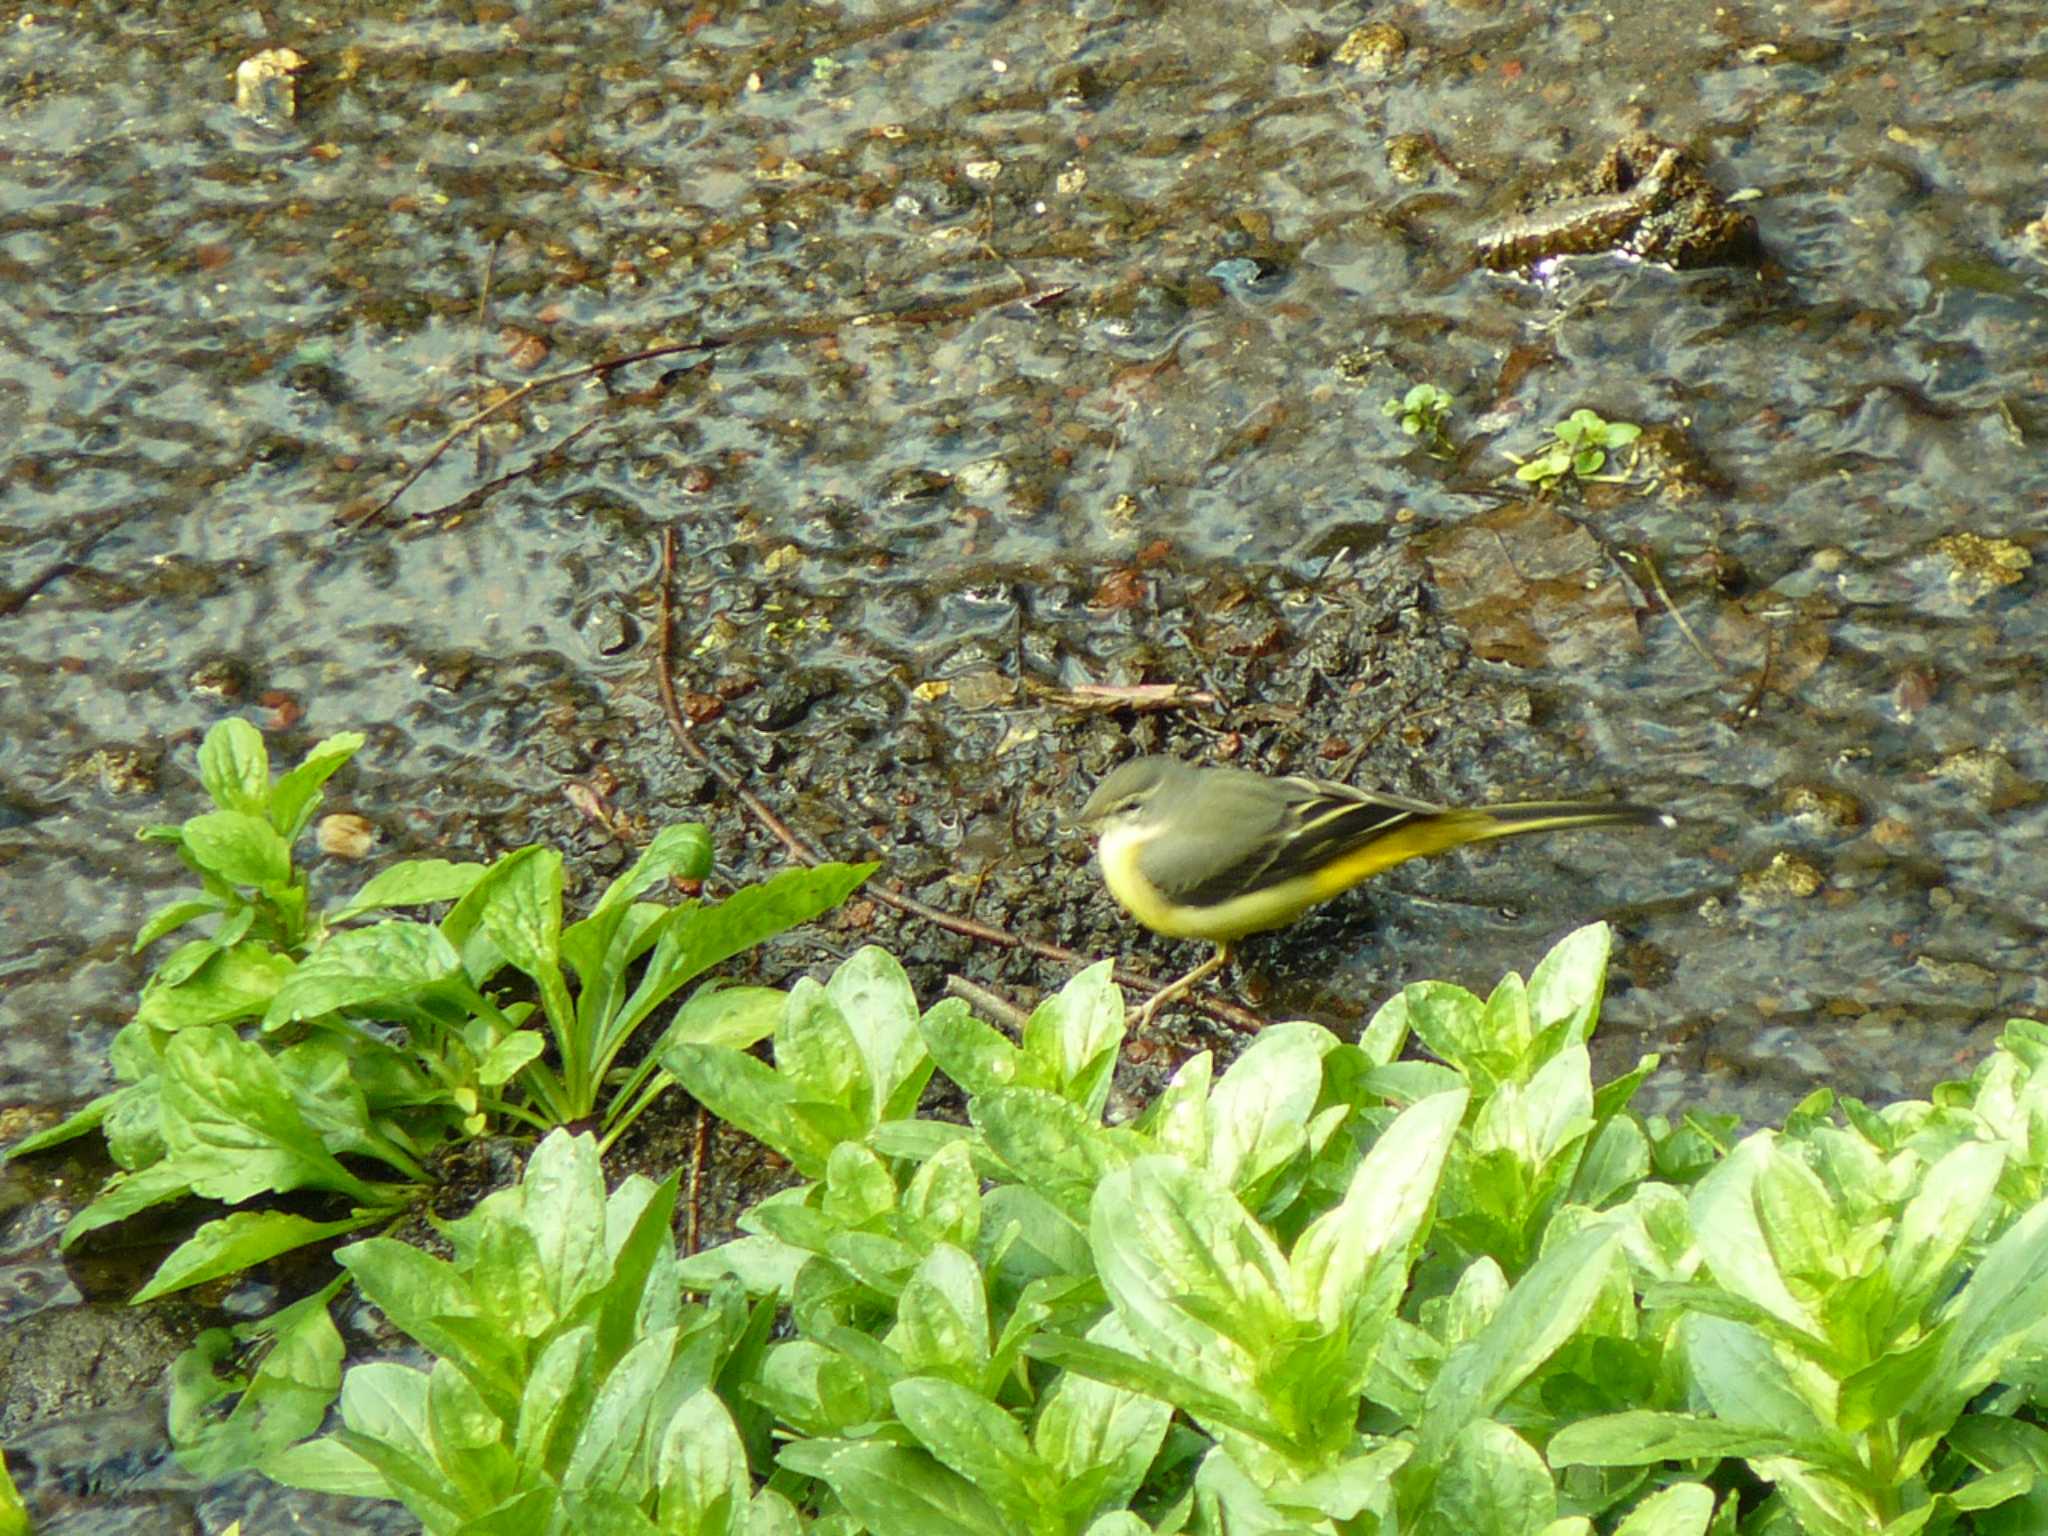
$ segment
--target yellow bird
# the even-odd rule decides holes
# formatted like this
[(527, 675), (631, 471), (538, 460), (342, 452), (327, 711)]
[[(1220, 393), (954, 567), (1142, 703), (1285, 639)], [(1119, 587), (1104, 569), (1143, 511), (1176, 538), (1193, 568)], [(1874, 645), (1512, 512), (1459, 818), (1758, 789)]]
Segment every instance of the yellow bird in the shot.
[(1534, 832), (1613, 824), (1676, 825), (1668, 814), (1630, 803), (1525, 802), (1466, 809), (1446, 808), (1304, 777), (1273, 777), (1234, 768), (1196, 768), (1170, 757), (1147, 756), (1119, 766), (1100, 782), (1078, 815), (1081, 824), (1099, 833), (1098, 853), (1104, 882), (1117, 901), (1144, 926), (1169, 937), (1203, 939), (1217, 945), (1211, 958), (1155, 995), (1145, 1006), (1141, 1020), (1227, 963), (1238, 938), (1291, 923), (1307, 911), (1399, 863), (1471, 843)]

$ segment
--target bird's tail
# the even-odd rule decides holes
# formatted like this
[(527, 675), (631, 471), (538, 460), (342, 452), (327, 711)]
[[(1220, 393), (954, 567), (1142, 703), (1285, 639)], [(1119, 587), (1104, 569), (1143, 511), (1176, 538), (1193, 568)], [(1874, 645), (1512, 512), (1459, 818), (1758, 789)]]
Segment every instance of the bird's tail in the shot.
[(1597, 804), (1562, 802), (1527, 802), (1492, 805), (1445, 813), (1447, 819), (1468, 821), (1478, 832), (1475, 841), (1522, 834), (1579, 827), (1622, 824), (1674, 827), (1677, 821), (1669, 814), (1648, 806), (1624, 802)]
[(1608, 825), (1676, 826), (1675, 818), (1653, 808), (1631, 803), (1523, 802), (1409, 815), (1316, 874), (1322, 900), (1397, 864), (1470, 844), (1530, 833)]

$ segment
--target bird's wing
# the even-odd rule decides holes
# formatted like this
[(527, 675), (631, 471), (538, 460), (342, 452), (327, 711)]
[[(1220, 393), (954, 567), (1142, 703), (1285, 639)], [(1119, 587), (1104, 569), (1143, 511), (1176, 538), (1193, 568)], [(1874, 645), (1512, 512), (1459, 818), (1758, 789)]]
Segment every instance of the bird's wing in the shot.
[(1214, 816), (1201, 839), (1184, 839), (1172, 850), (1149, 844), (1140, 853), (1145, 876), (1178, 904), (1204, 907), (1281, 884), (1319, 870), (1341, 854), (1365, 844), (1420, 815), (1435, 815), (1440, 808), (1427, 803), (1379, 795), (1340, 784), (1304, 778), (1274, 780), (1287, 794), (1277, 801), (1263, 785), (1224, 783), (1206, 804)]

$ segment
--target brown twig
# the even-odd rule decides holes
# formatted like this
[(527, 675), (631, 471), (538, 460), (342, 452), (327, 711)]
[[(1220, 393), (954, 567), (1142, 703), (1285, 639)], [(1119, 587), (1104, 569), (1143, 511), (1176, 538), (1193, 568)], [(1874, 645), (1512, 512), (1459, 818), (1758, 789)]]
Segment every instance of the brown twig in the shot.
[(1725, 673), (1726, 666), (1707, 649), (1668, 593), (1649, 549), (1645, 548), (1616, 550), (1616, 555), (1639, 565), (1649, 584), (1684, 638), (1700, 657), (1716, 670)]
[(1029, 1013), (992, 990), (981, 986), (958, 974), (950, 974), (947, 979), (946, 988), (948, 995), (958, 997), (1016, 1031), (1022, 1031), (1029, 1018)]
[[(810, 846), (697, 740), (678, 703), (672, 675), (672, 628), (671, 597), (675, 560), (674, 529), (665, 529), (662, 548), (662, 581), (658, 615), (657, 684), (665, 717), (678, 747), (715, 777), (798, 862), (811, 867), (823, 862), (825, 857)], [(863, 894), (891, 908), (957, 934), (1003, 948), (1021, 950), (1062, 966), (1078, 968), (1092, 962), (1089, 957), (1064, 947), (1014, 933), (928, 905), (886, 881), (871, 881), (862, 888)], [(1195, 998), (1191, 1006), (1237, 1030), (1258, 1031), (1267, 1021), (1251, 1011), (1219, 998)], [(1111, 975), (1118, 986), (1148, 996), (1161, 990), (1165, 984), (1119, 967)]]
[(1765, 646), (1764, 655), (1754, 686), (1746, 699), (1726, 720), (1738, 730), (1759, 715), (1770, 681), (1770, 676), (1775, 657), (1776, 627), (1767, 623), (1765, 630)]
[(601, 377), (633, 364), (697, 352), (712, 352), (743, 345), (830, 335), (847, 326), (944, 323), (1017, 301), (1033, 308), (1068, 291), (1064, 286), (1020, 294), (1006, 287), (1000, 292), (981, 292), (947, 303), (868, 312), (852, 316), (834, 315), (764, 322), (725, 334), (654, 346), (558, 371), (525, 381), (497, 401), (475, 412), (444, 434), (384, 499), (365, 511), (342, 521), (345, 535), (375, 522), (456, 443), (494, 416), (540, 390), (586, 378)]
[[(491, 292), (500, 240), (493, 239), (488, 250), (480, 291), (470, 362), (470, 375), (477, 399), (481, 399), (486, 381), (483, 363), (483, 337), (488, 324)], [(479, 478), (483, 475), (485, 454), (484, 440), (480, 435), (476, 441), (474, 472)]]
[(1193, 689), (1181, 683), (1122, 685), (1081, 684), (1071, 688), (1054, 687), (1027, 677), (1024, 681), (1027, 691), (1049, 703), (1074, 710), (1106, 713), (1124, 709), (1139, 713), (1189, 708), (1220, 707), (1221, 701), (1215, 692)]
[(701, 1219), (700, 1206), (702, 1172), (707, 1154), (709, 1116), (700, 1102), (696, 1107), (692, 1153), (688, 1183), (687, 1213), (684, 1251), (686, 1256), (699, 1252)]

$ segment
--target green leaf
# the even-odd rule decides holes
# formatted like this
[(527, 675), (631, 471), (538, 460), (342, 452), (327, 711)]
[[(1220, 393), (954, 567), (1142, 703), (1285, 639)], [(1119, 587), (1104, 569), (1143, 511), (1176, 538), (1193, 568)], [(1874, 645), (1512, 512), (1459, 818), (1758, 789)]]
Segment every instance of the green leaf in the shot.
[(397, 907), (409, 907), (462, 900), (485, 874), (489, 866), (475, 863), (460, 863), (437, 859), (403, 861), (382, 871), (365, 883), (341, 908), (327, 916), (330, 924), (339, 924), (369, 911)]
[(194, 1192), (233, 1205), (261, 1193), (312, 1187), (342, 1192), (368, 1207), (385, 1203), (384, 1191), (349, 1172), (327, 1151), (300, 1113), (274, 1059), (259, 1046), (239, 1039), (223, 1025), (181, 1031), (166, 1045), (161, 1095), (167, 1165), (178, 1169)]
[(559, 851), (535, 845), (517, 850), (501, 859), (476, 888), (483, 898), (476, 915), (478, 925), (508, 962), (539, 984), (547, 1017), (560, 1030), (574, 1017), (560, 967), (559, 949), (562, 925), (563, 861)]
[(1419, 1527), (1433, 1536), (1534, 1536), (1556, 1516), (1557, 1493), (1548, 1468), (1537, 1452), (1508, 1427), (1483, 1418), (1466, 1425), (1449, 1447), (1447, 1458), (1435, 1482), (1426, 1520)]
[(859, 1112), (876, 1102), (876, 1089), (868, 1075), (868, 1059), (831, 993), (809, 978), (801, 978), (789, 993), (785, 1016), (775, 1038), (775, 1068), (794, 1099), (844, 1107), (858, 1120), (873, 1121)]
[(715, 1393), (700, 1390), (684, 1400), (662, 1431), (654, 1466), (659, 1527), (665, 1536), (693, 1536), (726, 1531), (735, 1513), (747, 1505), (752, 1489), (746, 1452), (730, 1414)]
[(1106, 1131), (1079, 1107), (1049, 1091), (1021, 1088), (995, 1091), (976, 1098), (970, 1105), (970, 1117), (991, 1148), (1026, 1184), (1075, 1213), (1085, 1209), (1104, 1175), (1129, 1162), (1133, 1153), (1131, 1140)]
[(798, 1093), (785, 1076), (753, 1057), (727, 1047), (683, 1043), (672, 1044), (661, 1057), (663, 1066), (698, 1100), (717, 1116), (783, 1155), (805, 1178), (822, 1178), (831, 1151), (838, 1139), (797, 1113)]
[(218, 810), (260, 816), (265, 815), (272, 799), (267, 751), (260, 732), (247, 721), (233, 716), (216, 724), (207, 734), (198, 752), (201, 781)]
[(886, 1445), (835, 1441), (800, 1441), (783, 1448), (777, 1460), (788, 1470), (823, 1480), (873, 1536), (1016, 1536), (1015, 1528), (977, 1488), (921, 1451)]
[(1637, 1504), (1615, 1529), (1614, 1536), (1705, 1536), (1715, 1508), (1715, 1496), (1709, 1488), (1699, 1483), (1683, 1482), (1668, 1485)]
[(897, 1219), (905, 1240), (923, 1247), (945, 1241), (972, 1252), (980, 1235), (982, 1223), (982, 1197), (971, 1154), (965, 1142), (953, 1141), (940, 1148), (920, 1165), (904, 1189)]
[(1753, 1197), (1756, 1214), (1778, 1274), (1797, 1292), (1825, 1294), (1833, 1285), (1850, 1277), (1844, 1272), (1851, 1259), (1848, 1233), (1826, 1185), (1802, 1160), (1770, 1142), (1758, 1161)]
[(456, 952), (436, 926), (397, 919), (334, 934), (303, 960), (277, 988), (263, 1017), (266, 1030), (345, 1009), (371, 1009), (410, 1002), (422, 992), (458, 978), (462, 967)]
[(1716, 1419), (1681, 1413), (1630, 1411), (1574, 1421), (1551, 1438), (1546, 1453), (1551, 1466), (1646, 1466), (1675, 1461), (1784, 1455), (1793, 1446), (1789, 1436), (1766, 1430), (1732, 1425)]
[(283, 890), (291, 882), (292, 870), (288, 843), (261, 816), (239, 811), (218, 811), (187, 819), (180, 828), (183, 845), (203, 868), (233, 885), (252, 886), (271, 894)]
[(893, 1178), (879, 1158), (862, 1144), (847, 1142), (835, 1147), (828, 1159), (822, 1210), (831, 1221), (848, 1228), (860, 1228), (894, 1210), (899, 1195)]
[(1426, 1397), (1418, 1441), (1418, 1465), (1427, 1466), (1438, 1461), (1468, 1424), (1491, 1415), (1507, 1395), (1540, 1368), (1581, 1326), (1614, 1277), (1619, 1256), (1619, 1236), (1610, 1224), (1584, 1231), (1544, 1255), (1512, 1288), (1500, 1309), (1477, 1337), (1452, 1352)]
[(1058, 1486), (1012, 1417), (996, 1404), (952, 1380), (931, 1376), (913, 1376), (893, 1384), (890, 1398), (900, 1421), (938, 1461), (963, 1477), (1013, 1520), (1027, 1525), (1052, 1501)]
[(119, 1222), (143, 1210), (190, 1195), (191, 1186), (185, 1170), (173, 1161), (163, 1160), (116, 1178), (87, 1206), (71, 1218), (63, 1230), (60, 1246), (67, 1248), (88, 1232)]
[(168, 983), (169, 967), (162, 968), (145, 988), (136, 1013), (138, 1024), (164, 1032), (181, 1031), (262, 1015), (295, 969), (292, 959), (253, 941), (210, 953), (180, 981)]
[(1740, 1143), (1696, 1185), (1690, 1201), (1699, 1250), (1718, 1285), (1805, 1333), (1818, 1336), (1824, 1331), (1812, 1306), (1795, 1296), (1778, 1270), (1755, 1204), (1755, 1187), (1764, 1164), (1774, 1158), (1773, 1135), (1759, 1132)]
[(1918, 1190), (1903, 1212), (1884, 1259), (1893, 1316), (1900, 1324), (1916, 1323), (1931, 1301), (1947, 1294), (1954, 1267), (1995, 1197), (1997, 1182), (2006, 1165), (2006, 1150), (1994, 1143), (1971, 1141), (1952, 1149), (1925, 1172)]
[(1433, 1205), (1443, 1168), (1459, 1128), (1468, 1096), (1460, 1091), (1431, 1097), (1409, 1108), (1382, 1134), (1355, 1171), (1342, 1202), (1312, 1223), (1296, 1242), (1290, 1261), (1298, 1293), (1310, 1302), (1319, 1323), (1348, 1339), (1352, 1391), (1362, 1386), (1378, 1331), (1377, 1318), (1390, 1317), (1405, 1287), (1410, 1252)]
[(10, 1161), (42, 1151), (99, 1128), (115, 1105), (134, 1094), (133, 1084), (100, 1095), (59, 1123), (22, 1138), (0, 1152), (0, 1167)]
[(347, 1447), (337, 1436), (328, 1436), (294, 1445), (265, 1457), (260, 1467), (265, 1476), (288, 1487), (343, 1496), (395, 1500), (400, 1495), (368, 1459)]
[(512, 1032), (496, 1042), (477, 1066), (477, 1082), (488, 1087), (498, 1087), (512, 1080), (527, 1065), (541, 1056), (546, 1048), (546, 1039), (538, 1030), (523, 1029)]
[(1696, 1311), (1680, 1319), (1680, 1336), (1698, 1390), (1718, 1417), (1735, 1428), (1774, 1436), (1781, 1445), (1810, 1461), (1852, 1464), (1833, 1429), (1799, 1389), (1798, 1380), (1787, 1370), (1771, 1340), (1754, 1326)]
[(130, 953), (138, 954), (163, 937), (200, 918), (222, 912), (224, 903), (210, 897), (172, 901), (155, 911), (140, 927)]
[(233, 1387), (214, 1378), (213, 1368), (229, 1338), (228, 1330), (209, 1330), (174, 1363), (169, 1425), (180, 1465), (194, 1475), (211, 1482), (254, 1467), (318, 1430), (342, 1383), (343, 1346), (327, 1307), (344, 1282), (339, 1278), (325, 1288), (259, 1320), (233, 1329), (233, 1337), (267, 1345), (259, 1367), (243, 1386), (240, 1398), (224, 1421), (207, 1418), (205, 1409)]
[(879, 946), (864, 946), (836, 970), (825, 989), (851, 1034), (865, 1062), (868, 1099), (854, 1108), (864, 1111), (868, 1124), (912, 1115), (932, 1068), (920, 1031), (920, 1018), (915, 995), (899, 962)]
[(1612, 931), (1606, 923), (1595, 923), (1578, 929), (1557, 943), (1529, 976), (1528, 993), (1533, 1026), (1539, 1033), (1562, 1025), (1566, 1042), (1581, 1044), (1590, 1036), (1599, 1014), (1612, 944)]
[(972, 1098), (1010, 1086), (1025, 1086), (1055, 1090), (1055, 1080), (999, 1031), (973, 1015), (966, 1002), (949, 997), (925, 1012), (919, 1024), (926, 1048), (940, 1070)]
[(2022, 1341), (2039, 1329), (2048, 1311), (2048, 1200), (2035, 1203), (1991, 1245), (1945, 1311), (1952, 1328), (1933, 1370), (1900, 1417), (1917, 1432), (1937, 1433), (1946, 1429), (1973, 1395), (1994, 1380)]
[(468, 1506), (456, 1485), (441, 1471), (428, 1422), (428, 1374), (391, 1362), (374, 1361), (352, 1367), (344, 1378), (340, 1407), (347, 1430), (341, 1444), (368, 1462), (417, 1516), (431, 1527), (451, 1528)]
[(1022, 1032), (1022, 1053), (1037, 1069), (1035, 1077), (1081, 1109), (1091, 1120), (1100, 1116), (1110, 1088), (1110, 1075), (1123, 1041), (1125, 1012), (1122, 995), (1111, 978), (1112, 962), (1104, 961), (1084, 969), (1053, 995), (1043, 1000), (1028, 1018)]
[(237, 1212), (207, 1223), (163, 1260), (150, 1281), (130, 1299), (136, 1305), (206, 1281), (245, 1270), (291, 1250), (385, 1219), (385, 1213), (372, 1211), (329, 1222), (317, 1222), (285, 1211)]
[(1266, 1361), (1294, 1331), (1291, 1276), (1278, 1247), (1224, 1186), (1173, 1158), (1149, 1155), (1104, 1177), (1091, 1205), (1090, 1241), (1098, 1272), (1118, 1314), (1142, 1354), (1193, 1377), (1218, 1396), (1249, 1401)]
[(313, 747), (299, 764), (281, 777), (271, 795), (269, 811), (271, 823), (289, 844), (306, 829), (322, 801), (321, 786), (366, 744), (362, 732), (345, 732), (324, 739)]
[(1281, 1023), (1263, 1030), (1216, 1083), (1209, 1096), (1210, 1131), (1207, 1164), (1212, 1173), (1242, 1196), (1250, 1194), (1282, 1165), (1300, 1154), (1306, 1146), (1305, 1126), (1316, 1107), (1323, 1085), (1322, 1058), (1339, 1043), (1326, 1029), (1310, 1023)]
[(779, 989), (756, 986), (729, 986), (707, 981), (678, 1010), (654, 1051), (658, 1056), (670, 1043), (712, 1044), (744, 1051), (773, 1033), (783, 1017), (788, 996)]
[(922, 1259), (904, 1283), (897, 1305), (897, 1324), (887, 1340), (911, 1372), (948, 1371), (960, 1378), (973, 1379), (989, 1361), (989, 1316), (982, 1272), (970, 1255), (948, 1243), (941, 1243)]
[(852, 865), (828, 863), (811, 868), (785, 871), (767, 881), (741, 888), (722, 903), (678, 908), (663, 924), (655, 949), (632, 996), (622, 1006), (612, 1029), (628, 1032), (678, 988), (728, 958), (834, 908), (879, 866), (875, 864)]
[[(1138, 1492), (1165, 1439), (1174, 1411), (1167, 1402), (1070, 1372), (1063, 1372), (1046, 1394), (1032, 1430), (1033, 1449), (1052, 1474), (1057, 1486), (1069, 1487), (1092, 1475), (1096, 1480), (1094, 1508), (1118, 1509)], [(1087, 1338), (1095, 1343), (1128, 1349), (1131, 1340), (1121, 1324), (1110, 1316), (1090, 1330)]]

